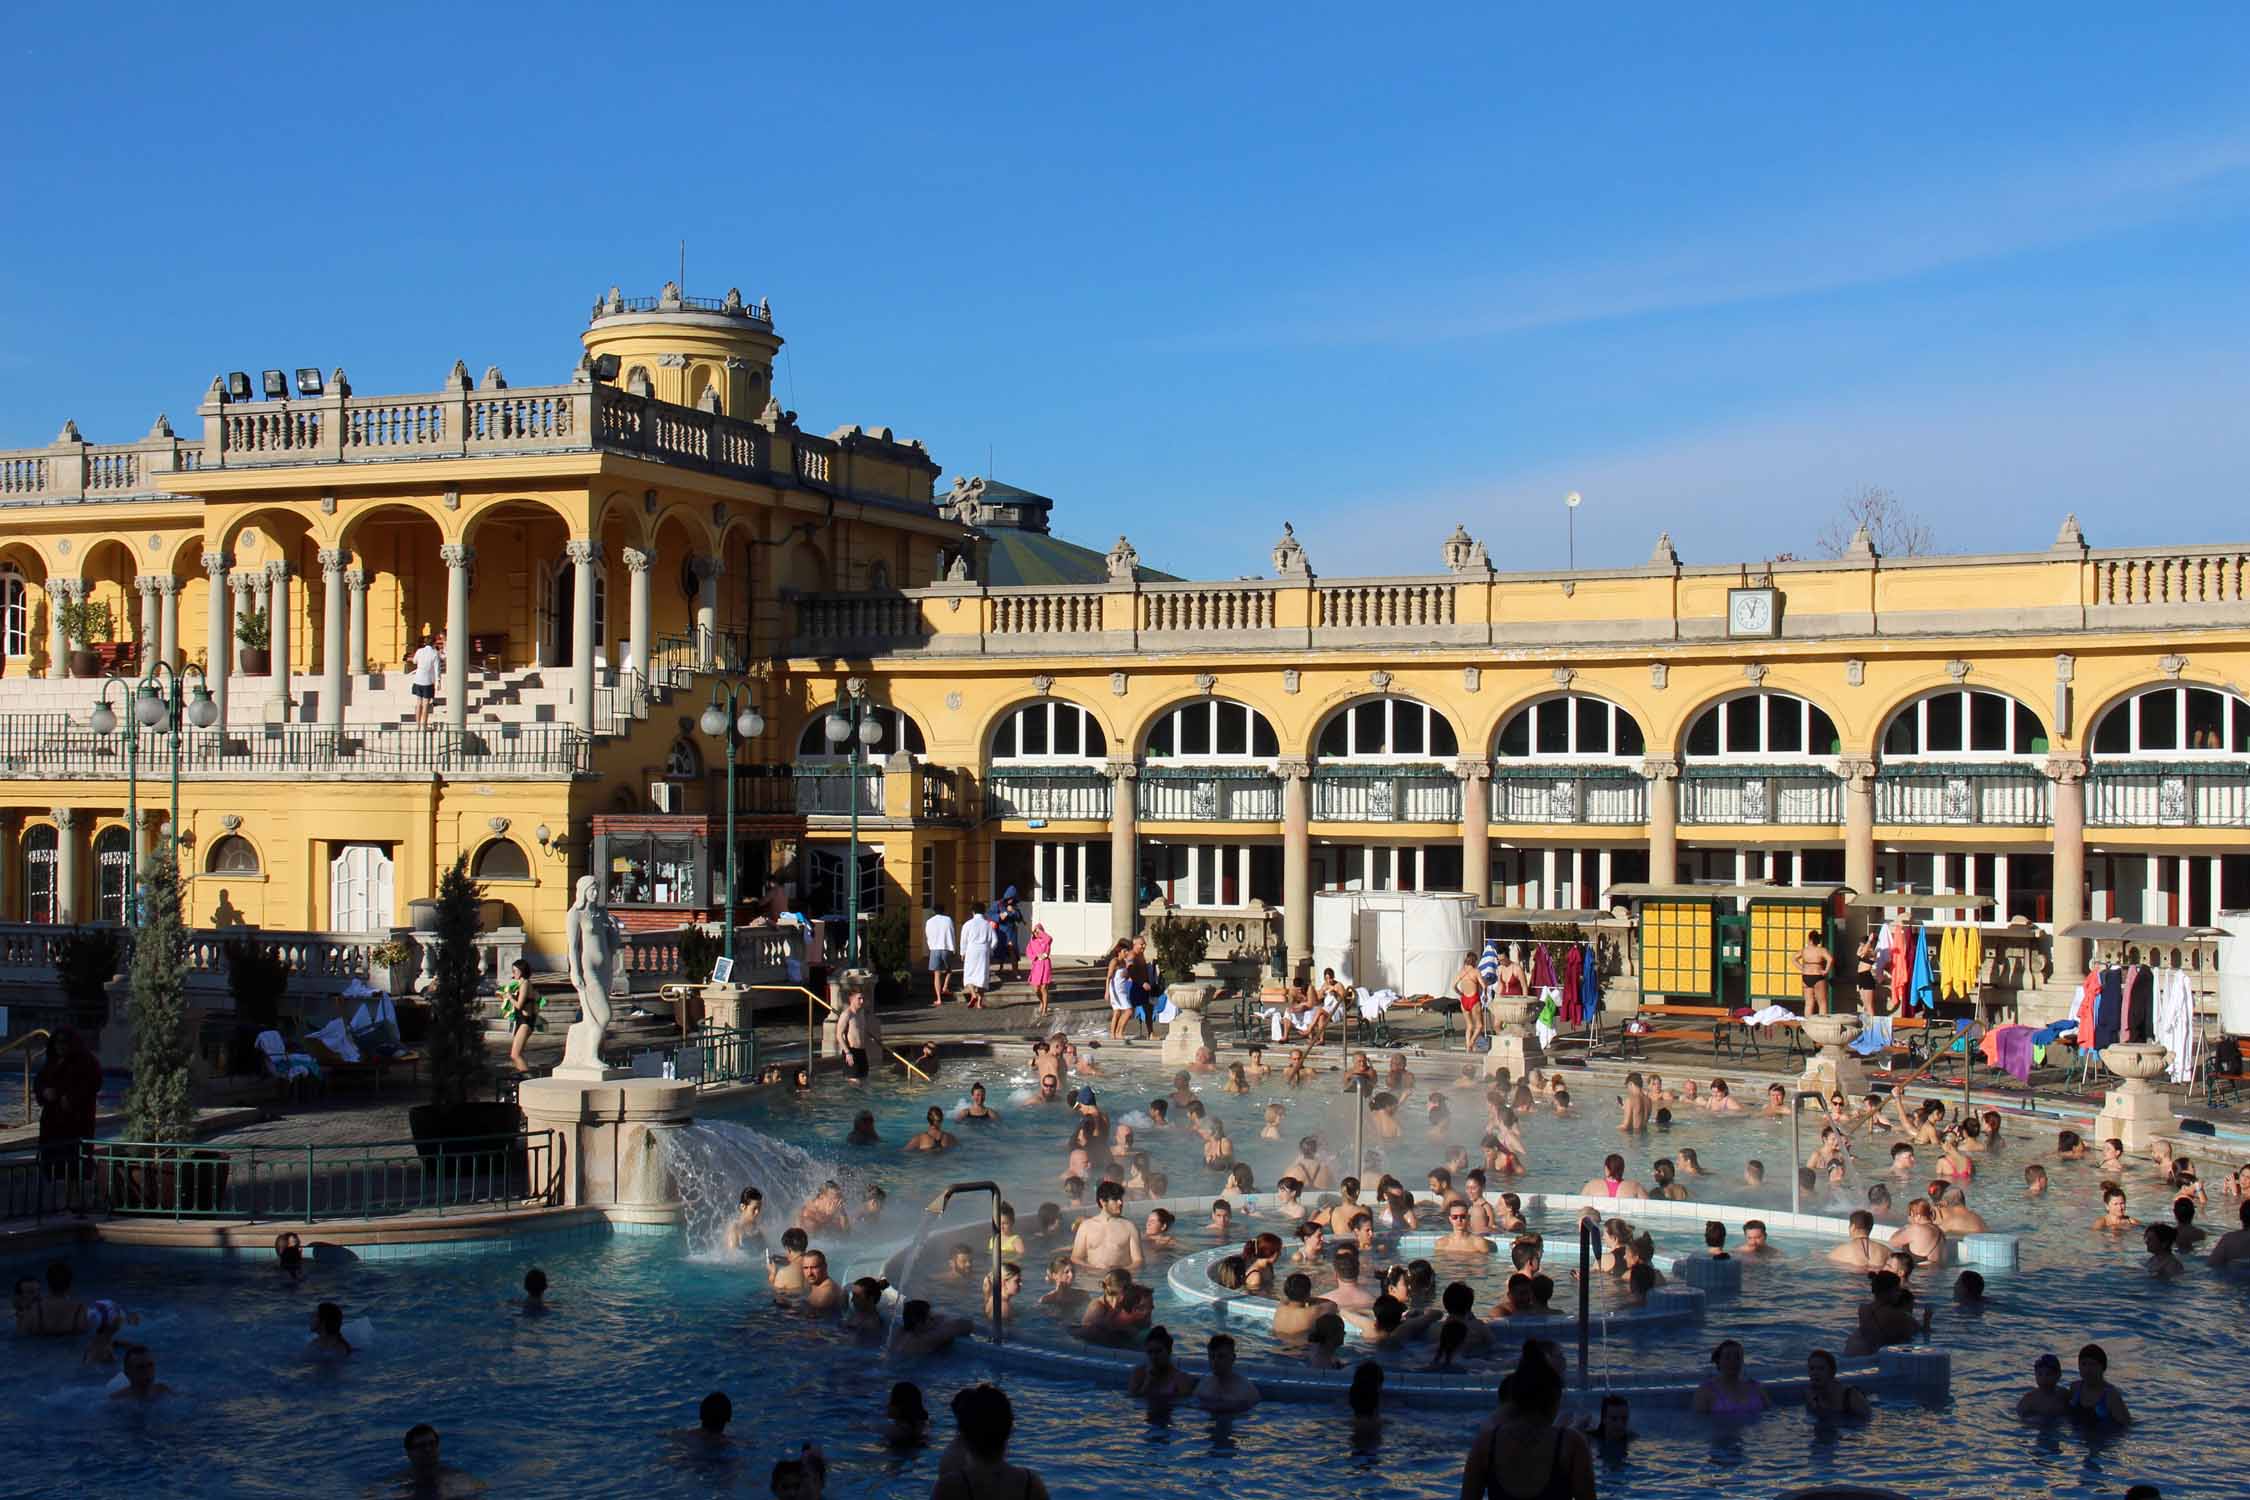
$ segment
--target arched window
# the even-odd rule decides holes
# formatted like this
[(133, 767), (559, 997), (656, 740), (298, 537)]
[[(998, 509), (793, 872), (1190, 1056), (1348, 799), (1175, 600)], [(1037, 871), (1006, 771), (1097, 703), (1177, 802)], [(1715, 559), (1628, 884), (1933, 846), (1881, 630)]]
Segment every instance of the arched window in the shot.
[(1003, 718), (992, 735), (990, 759), (995, 763), (1061, 763), (1101, 761), (1107, 758), (1106, 738), (1097, 720), (1086, 709), (1067, 702), (1043, 701), (1025, 705)]
[[(927, 754), (925, 738), (917, 723), (901, 709), (886, 706), (872, 709), (871, 716), (881, 729), (881, 738), (865, 752), (871, 760), (904, 751), (920, 756)], [(814, 715), (801, 732), (796, 754), (797, 761), (838, 762), (848, 760), (855, 741), (848, 740), (840, 746), (826, 739), (826, 724), (830, 713), (825, 710)]]
[(472, 876), (479, 881), (528, 881), (530, 877), (529, 860), (522, 847), (511, 839), (493, 838), (479, 848), (472, 863)]
[(1907, 704), (1892, 718), (1883, 738), (1882, 753), (1886, 760), (1938, 757), (2045, 754), (2050, 740), (2037, 715), (2027, 706), (2007, 695), (1976, 689), (1944, 689)]
[(1502, 726), (1494, 751), (1502, 759), (1570, 760), (1638, 758), (1646, 751), (1642, 728), (1628, 711), (1602, 698), (1580, 694), (1563, 694), (1539, 700), (1518, 711)]
[(1837, 756), (1842, 753), (1840, 738), (1829, 715), (1819, 707), (1794, 695), (1777, 692), (1751, 692), (1732, 697), (1710, 707), (1695, 721), (1688, 734), (1685, 751), (1689, 757), (1764, 760)]
[(23, 869), (24, 920), (34, 923), (52, 924), (59, 920), (58, 852), (59, 846), (57, 829), (51, 825), (42, 824), (26, 828), (21, 841)]
[(2096, 756), (2176, 756), (2250, 753), (2250, 702), (2231, 691), (2169, 684), (2139, 692), (2109, 708), (2097, 725), (2090, 746)]
[(0, 657), (23, 657), (29, 654), (29, 612), (27, 583), (22, 573), (12, 565), (0, 566)]
[(132, 854), (127, 829), (111, 825), (96, 836), (93, 847), (97, 878), (96, 921), (121, 924), (126, 921), (133, 882)]
[(261, 865), (257, 851), (247, 838), (229, 833), (221, 837), (212, 844), (206, 859), (205, 869), (207, 873), (243, 876), (253, 876), (261, 873)]
[(1425, 760), (1458, 755), (1458, 739), (1452, 726), (1440, 711), (1408, 698), (1386, 697), (1366, 700), (1341, 710), (1328, 720), (1317, 741), (1321, 759), (1384, 760)]
[(1242, 762), (1279, 757), (1278, 736), (1265, 716), (1247, 705), (1223, 699), (1207, 698), (1182, 704), (1161, 716), (1149, 730), (1144, 757), (1151, 762)]

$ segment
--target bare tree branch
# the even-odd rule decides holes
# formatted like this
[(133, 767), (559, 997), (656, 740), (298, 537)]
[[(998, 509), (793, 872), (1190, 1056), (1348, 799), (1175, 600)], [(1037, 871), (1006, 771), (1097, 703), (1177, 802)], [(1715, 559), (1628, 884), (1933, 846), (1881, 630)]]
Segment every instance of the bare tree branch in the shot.
[(1878, 553), (1885, 556), (1922, 556), (1937, 552), (1935, 530), (1903, 506), (1895, 493), (1884, 487), (1869, 485), (1847, 496), (1816, 537), (1816, 547), (1825, 557), (1842, 557), (1849, 551), (1857, 534), (1864, 529)]

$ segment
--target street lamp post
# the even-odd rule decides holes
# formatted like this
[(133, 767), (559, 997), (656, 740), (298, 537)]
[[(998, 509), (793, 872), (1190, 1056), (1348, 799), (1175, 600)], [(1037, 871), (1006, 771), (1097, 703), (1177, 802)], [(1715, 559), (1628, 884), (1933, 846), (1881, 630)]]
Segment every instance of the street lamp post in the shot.
[(825, 720), (824, 733), (830, 744), (840, 748), (849, 743), (849, 773), (846, 784), (849, 809), (849, 835), (846, 884), (847, 933), (844, 960), (845, 970), (859, 967), (858, 922), (860, 901), (859, 828), (859, 792), (866, 752), (883, 738), (878, 708), (866, 700), (855, 681), (849, 694), (838, 701)]
[(714, 684), (711, 700), (698, 722), (706, 737), (724, 739), (726, 771), (725, 804), (725, 904), (722, 918), (724, 958), (733, 961), (737, 900), (736, 769), (739, 746), (762, 735), (766, 723), (755, 707), (754, 687), (749, 682)]
[[(139, 921), (139, 828), (137, 798), (137, 749), (141, 729), (165, 728), (170, 736), (170, 813), (166, 840), (176, 852), (180, 817), (181, 743), (186, 727), (207, 728), (217, 720), (217, 710), (203, 669), (193, 663), (181, 669), (161, 660), (132, 686), (131, 723), (124, 726), (127, 736), (128, 819), (133, 875), (127, 894), (128, 916)], [(109, 687), (127, 688), (126, 678), (107, 678), (89, 718), (89, 726), (97, 735), (106, 735), (120, 728), (119, 715), (109, 702)], [(190, 672), (196, 679), (192, 697), (185, 697)]]

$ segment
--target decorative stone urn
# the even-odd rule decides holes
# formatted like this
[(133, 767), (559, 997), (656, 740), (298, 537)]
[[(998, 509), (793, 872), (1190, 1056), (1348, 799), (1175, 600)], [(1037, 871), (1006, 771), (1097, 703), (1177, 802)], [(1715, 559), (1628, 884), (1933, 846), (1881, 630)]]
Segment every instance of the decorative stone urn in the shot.
[(1168, 1065), (1183, 1065), (1193, 1061), (1199, 1048), (1215, 1048), (1211, 1026), (1204, 1013), (1205, 1006), (1216, 992), (1216, 986), (1196, 981), (1183, 980), (1172, 983), (1165, 993), (1177, 1011), (1161, 1043), (1161, 1060)]
[(1491, 1029), (1491, 1040), (1483, 1072), (1488, 1077), (1506, 1068), (1514, 1079), (1526, 1080), (1532, 1071), (1544, 1066), (1543, 1050), (1532, 1023), (1541, 1003), (1536, 996), (1501, 996), (1489, 999), (1485, 1006)]
[(2138, 1151), (2150, 1145), (2157, 1135), (2173, 1129), (2176, 1117), (2166, 1099), (2151, 1082), (2164, 1075), (2169, 1062), (2169, 1050), (2156, 1042), (2116, 1043), (2102, 1050), (2103, 1064), (2121, 1080), (2120, 1086), (2106, 1093), (2103, 1108), (2094, 1128), (2097, 1139), (2118, 1138), (2128, 1152)]
[(1865, 1091), (1865, 1069), (1861, 1059), (1847, 1049), (1862, 1031), (1862, 1020), (1855, 1012), (1806, 1015), (1801, 1022), (1804, 1038), (1818, 1050), (1809, 1056), (1799, 1085), (1807, 1091), (1817, 1091), (1825, 1095), (1839, 1091), (1854, 1099)]

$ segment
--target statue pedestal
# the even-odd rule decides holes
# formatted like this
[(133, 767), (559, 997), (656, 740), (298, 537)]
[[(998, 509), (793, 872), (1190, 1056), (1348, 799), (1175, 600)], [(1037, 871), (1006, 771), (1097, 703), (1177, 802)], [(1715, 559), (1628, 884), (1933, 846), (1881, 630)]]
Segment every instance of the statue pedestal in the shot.
[(561, 1173), (565, 1205), (611, 1209), (614, 1216), (638, 1222), (666, 1222), (678, 1219), (682, 1211), (675, 1185), (655, 1148), (658, 1132), (692, 1122), (696, 1091), (694, 1081), (632, 1077), (602, 1084), (554, 1076), (523, 1082), (518, 1093), (526, 1130), (556, 1132), (562, 1151), (555, 1168)]
[(1176, 1066), (1193, 1062), (1199, 1049), (1206, 1048), (1216, 1049), (1210, 1024), (1204, 1014), (1204, 1006), (1213, 993), (1213, 987), (1198, 983), (1183, 981), (1171, 985), (1166, 991), (1178, 1013), (1161, 1041), (1160, 1058), (1165, 1064)]
[(2158, 1135), (2176, 1128), (2176, 1118), (2167, 1100), (2150, 1082), (2164, 1074), (2169, 1058), (2168, 1049), (2156, 1043), (2119, 1043), (2102, 1050), (2103, 1064), (2121, 1080), (2119, 1087), (2108, 1092), (2094, 1127), (2095, 1139), (2119, 1138), (2127, 1152), (2137, 1152), (2149, 1146)]
[(1805, 1039), (1818, 1049), (1808, 1058), (1799, 1083), (1803, 1090), (1827, 1095), (1841, 1091), (1850, 1100), (1864, 1095), (1866, 1084), (1865, 1066), (1859, 1057), (1848, 1050), (1848, 1044), (1859, 1036), (1863, 1024), (1856, 1013), (1806, 1015), (1800, 1023)]
[(572, 1024), (566, 1032), (566, 1047), (563, 1061), (554, 1070), (550, 1077), (578, 1082), (602, 1082), (631, 1077), (630, 1070), (608, 1067), (601, 1061), (599, 1049), (607, 1030), (599, 1022), (583, 1019)]
[(1496, 997), (1485, 1005), (1492, 1026), (1490, 1047), (1485, 1056), (1483, 1074), (1488, 1078), (1505, 1069), (1516, 1081), (1528, 1081), (1531, 1072), (1544, 1067), (1544, 1052), (1530, 1021), (1540, 1003), (1534, 997)]
[(698, 993), (704, 1020), (711, 1027), (724, 1030), (744, 1030), (747, 1016), (745, 987), (730, 983), (711, 983), (702, 986)]

